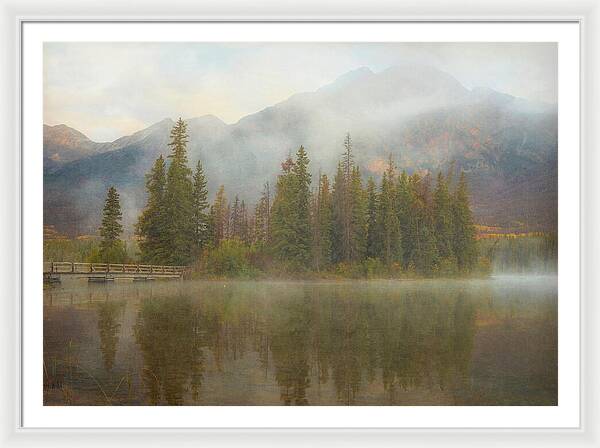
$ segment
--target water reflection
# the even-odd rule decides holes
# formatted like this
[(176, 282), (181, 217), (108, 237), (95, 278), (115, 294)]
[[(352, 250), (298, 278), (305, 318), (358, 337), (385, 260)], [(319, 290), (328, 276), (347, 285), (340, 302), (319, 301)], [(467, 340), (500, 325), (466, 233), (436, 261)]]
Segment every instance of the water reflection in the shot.
[(143, 356), (143, 366), (141, 374), (148, 396), (149, 404), (157, 405), (164, 399), (168, 405), (179, 405), (184, 403), (184, 393), (191, 389), (193, 400), (197, 399), (202, 380), (203, 366), (202, 338), (200, 329), (202, 316), (192, 305), (191, 300), (187, 297), (176, 297), (174, 298), (147, 298), (142, 300), (134, 328), (135, 339), (139, 346)]
[[(115, 286), (98, 293), (82, 288), (61, 288), (45, 294), (44, 323), (44, 365), (59, 365), (69, 355), (71, 366), (91, 373), (64, 377), (64, 372), (45, 373), (50, 385), (59, 373), (72, 391), (71, 404), (280, 404), (284, 405), (543, 404), (556, 404), (556, 286), (525, 283), (503, 288), (493, 282), (440, 284), (433, 282), (402, 284), (391, 282), (323, 283), (205, 283)], [(65, 404), (61, 395), (48, 390), (44, 394), (45, 404)], [(96, 318), (97, 335), (91, 334), (84, 323)], [(119, 390), (124, 377), (128, 381), (127, 395)], [(110, 397), (102, 390), (114, 388), (118, 391)], [(96, 362), (98, 346), (102, 363)]]
[(125, 306), (125, 302), (121, 300), (117, 302), (109, 301), (102, 302), (97, 304), (98, 320), (98, 329), (100, 340), (100, 350), (102, 354), (105, 370), (110, 371), (113, 367), (116, 354), (119, 337), (119, 333), (121, 325), (119, 319)]

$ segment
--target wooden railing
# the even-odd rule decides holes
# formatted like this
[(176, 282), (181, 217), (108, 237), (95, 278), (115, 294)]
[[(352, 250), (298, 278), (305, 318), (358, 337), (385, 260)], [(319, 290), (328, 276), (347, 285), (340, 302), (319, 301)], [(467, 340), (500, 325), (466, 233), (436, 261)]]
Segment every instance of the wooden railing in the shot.
[(182, 276), (188, 270), (188, 266), (141, 265), (143, 264), (124, 264), (102, 263), (55, 262), (44, 262), (44, 274), (93, 274), (97, 273), (128, 274), (154, 274), (163, 275)]

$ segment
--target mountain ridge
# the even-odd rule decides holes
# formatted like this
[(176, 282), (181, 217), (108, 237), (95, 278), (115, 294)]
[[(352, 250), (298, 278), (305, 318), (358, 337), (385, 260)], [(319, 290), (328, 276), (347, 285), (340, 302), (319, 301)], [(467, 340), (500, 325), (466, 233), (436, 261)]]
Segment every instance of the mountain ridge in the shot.
[[(346, 131), (350, 131), (354, 139), (356, 159), (364, 175), (380, 176), (379, 168), (391, 153), (400, 169), (432, 171), (446, 168), (451, 163), (466, 171), (473, 188), (473, 205), (476, 217), (480, 223), (509, 225), (513, 222), (525, 222), (527, 226), (553, 228), (555, 224), (556, 180), (551, 168), (556, 165), (556, 109), (549, 105), (542, 107), (526, 100), (491, 90), (468, 89), (446, 73), (432, 68), (408, 71), (402, 67), (375, 73), (365, 68), (359, 68), (312, 92), (299, 93), (228, 125), (212, 114), (187, 119), (190, 138), (189, 151), (190, 163), (202, 160), (208, 178), (211, 195), (223, 183), (230, 196), (237, 194), (252, 203), (265, 181), (274, 181), (282, 159), (302, 145), (308, 149), (313, 175), (322, 170), (331, 175), (343, 150), (342, 143)], [(167, 118), (129, 136), (124, 136), (110, 143), (110, 150), (45, 170), (45, 222), (68, 234), (93, 233), (98, 221), (98, 214), (106, 187), (112, 183), (117, 185), (127, 206), (131, 209), (125, 221), (130, 225), (144, 204), (144, 176), (157, 156), (168, 153), (167, 146), (172, 119)], [(516, 205), (512, 207), (504, 192), (525, 192), (512, 200)], [(60, 193), (77, 183), (82, 194)], [(527, 177), (537, 180), (536, 192), (527, 187)]]

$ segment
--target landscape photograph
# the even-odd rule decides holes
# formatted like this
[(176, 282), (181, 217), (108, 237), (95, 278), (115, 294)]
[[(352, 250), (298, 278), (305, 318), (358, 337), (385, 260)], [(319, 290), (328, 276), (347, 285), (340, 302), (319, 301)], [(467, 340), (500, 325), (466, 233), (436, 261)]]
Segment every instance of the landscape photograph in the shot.
[(43, 370), (44, 406), (556, 406), (558, 402), (558, 55), (555, 43), (183, 42), (45, 42), (43, 52)]

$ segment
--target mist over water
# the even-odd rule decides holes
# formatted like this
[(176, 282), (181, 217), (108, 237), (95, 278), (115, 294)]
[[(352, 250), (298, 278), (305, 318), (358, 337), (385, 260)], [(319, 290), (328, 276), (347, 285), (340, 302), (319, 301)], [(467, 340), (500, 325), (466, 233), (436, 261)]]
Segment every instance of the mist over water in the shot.
[(368, 281), (318, 282), (192, 282), (116, 283), (112, 285), (89, 285), (81, 280), (72, 280), (44, 291), (44, 404), (49, 405), (430, 405), (556, 405), (557, 399), (557, 277), (531, 277), (521, 276), (473, 280)]

